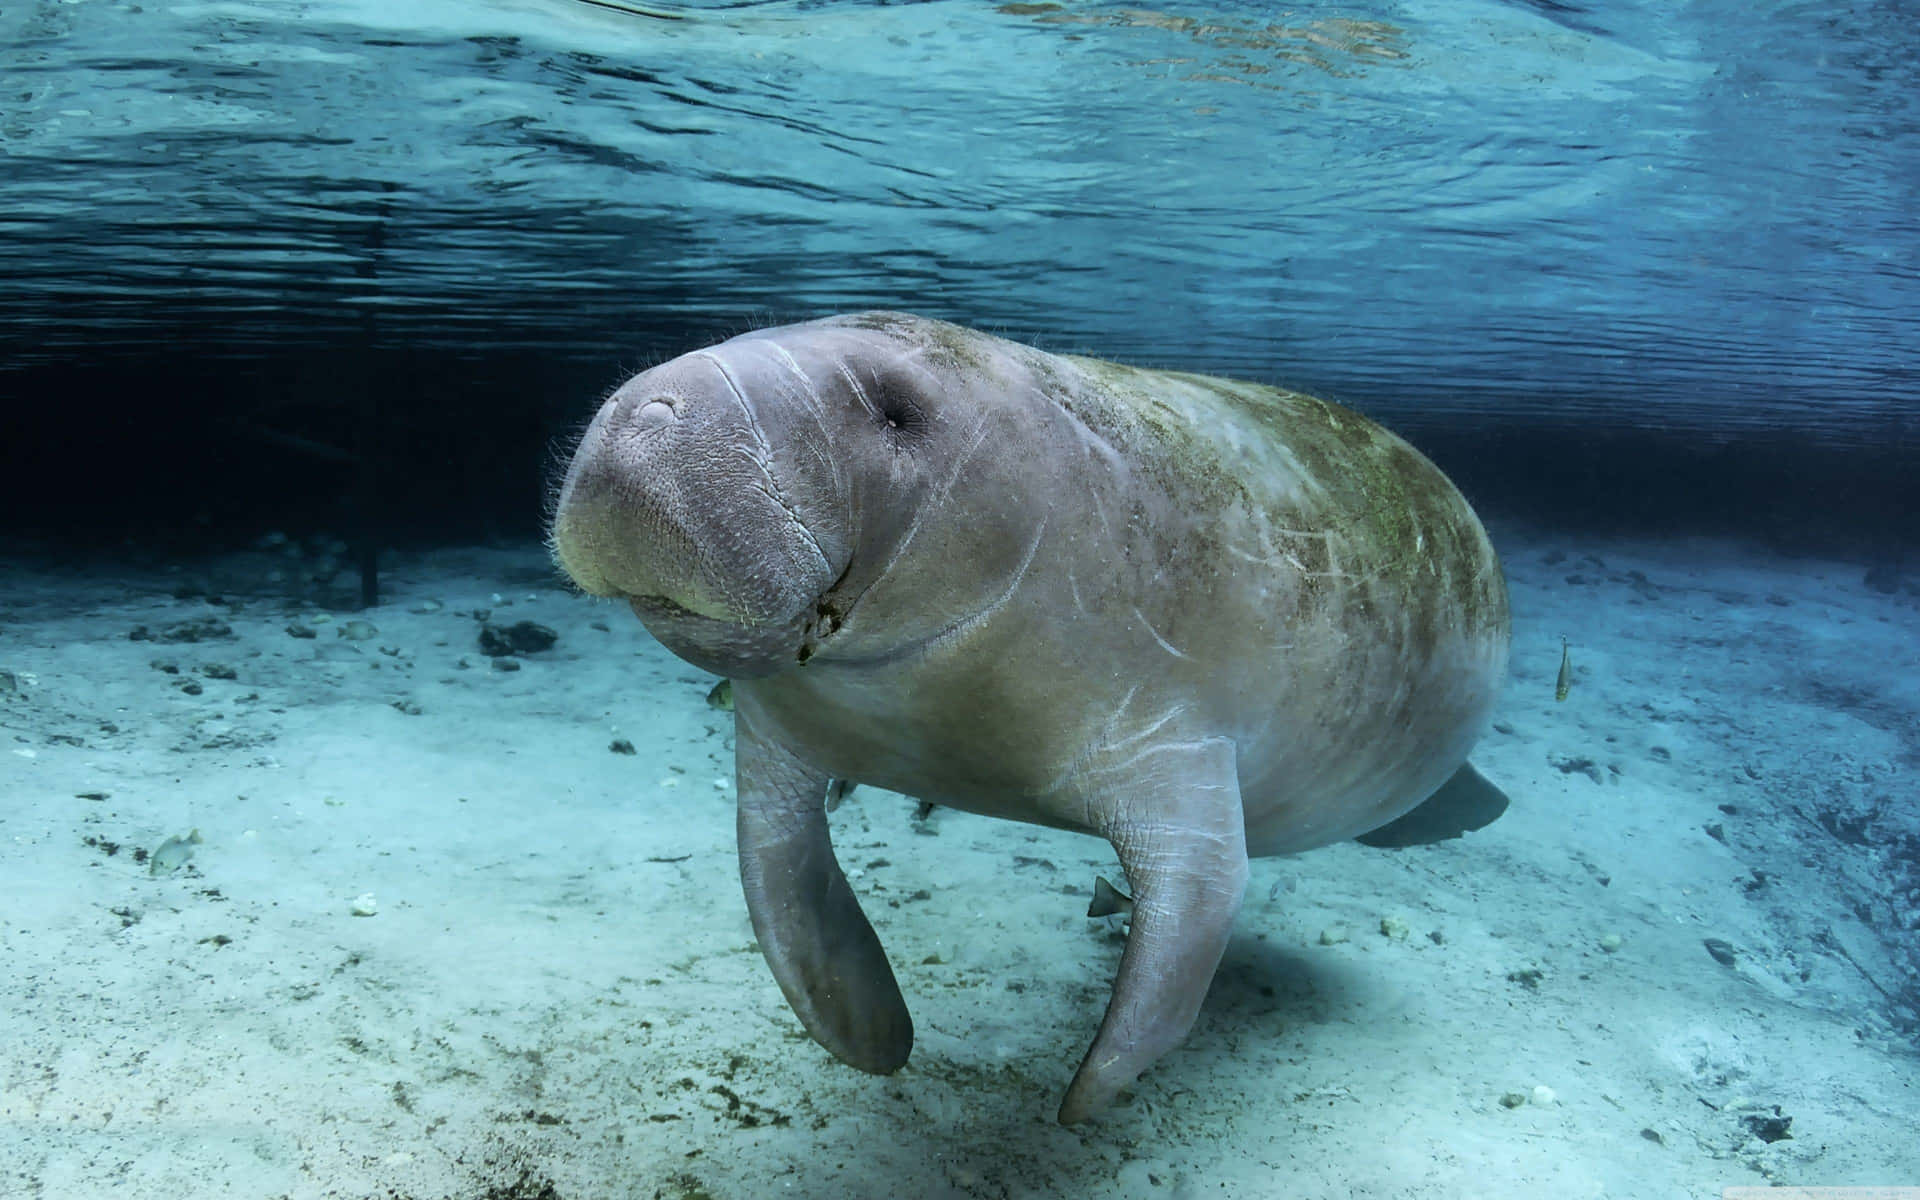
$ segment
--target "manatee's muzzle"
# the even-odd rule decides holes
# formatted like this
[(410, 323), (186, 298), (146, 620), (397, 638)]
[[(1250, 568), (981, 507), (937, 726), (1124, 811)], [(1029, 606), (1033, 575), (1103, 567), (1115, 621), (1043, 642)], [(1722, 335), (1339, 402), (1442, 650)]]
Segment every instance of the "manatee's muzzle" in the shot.
[(572, 459), (558, 499), (550, 539), (557, 564), (586, 592), (628, 601), (649, 631), (678, 655), (706, 669), (747, 677), (792, 664), (813, 606), (839, 573), (801, 516), (809, 492), (776, 466), (774, 444), (741, 387), (711, 356), (689, 355), (633, 379), (602, 406)]
[(732, 504), (714, 502), (711, 511), (696, 516), (632, 486), (608, 486), (575, 467), (552, 528), (551, 544), (557, 564), (581, 589), (595, 595), (648, 603), (642, 618), (675, 619), (690, 617), (749, 626), (783, 626), (807, 611), (830, 580), (807, 539), (789, 532), (796, 524), (788, 514), (759, 512), (757, 496)]

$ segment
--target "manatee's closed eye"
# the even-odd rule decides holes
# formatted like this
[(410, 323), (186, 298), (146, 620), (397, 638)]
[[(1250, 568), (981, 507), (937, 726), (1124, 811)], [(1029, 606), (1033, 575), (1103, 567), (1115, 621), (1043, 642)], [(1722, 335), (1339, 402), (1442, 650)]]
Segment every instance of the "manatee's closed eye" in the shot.
[(925, 432), (930, 422), (925, 411), (911, 396), (902, 390), (885, 387), (874, 398), (877, 409), (888, 430), (903, 436), (916, 436)]

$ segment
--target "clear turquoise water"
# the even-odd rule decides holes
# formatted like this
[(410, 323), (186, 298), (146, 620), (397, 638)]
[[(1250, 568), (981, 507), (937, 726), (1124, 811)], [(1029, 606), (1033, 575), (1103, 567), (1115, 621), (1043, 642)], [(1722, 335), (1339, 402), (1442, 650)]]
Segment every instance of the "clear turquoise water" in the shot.
[(1366, 5), (686, 4), (275, 2), (26, 4), (0, 10), (0, 337), (14, 366), (192, 330), (224, 356), (338, 338), (615, 356), (680, 350), (713, 330), (870, 305), (911, 308), (1067, 348), (1284, 381), (1341, 395), (1406, 425), (1467, 415), (1721, 431), (1801, 427), (1826, 440), (1877, 442), (1920, 404), (1920, 76), (1910, 4), (1711, 1), (1685, 5), (1411, 0)]

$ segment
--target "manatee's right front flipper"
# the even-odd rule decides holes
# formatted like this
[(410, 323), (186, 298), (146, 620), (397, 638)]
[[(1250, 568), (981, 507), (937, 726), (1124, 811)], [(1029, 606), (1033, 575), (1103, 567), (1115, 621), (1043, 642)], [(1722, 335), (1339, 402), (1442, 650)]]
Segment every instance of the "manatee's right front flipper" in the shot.
[(785, 996), (809, 1033), (840, 1060), (869, 1073), (890, 1074), (906, 1062), (912, 1043), (912, 1022), (883, 950), (833, 854), (825, 812), (828, 776), (808, 768), (783, 747), (754, 734), (748, 713), (736, 707), (736, 746), (738, 854), (749, 913), (761, 948)]
[(1097, 1036), (1069, 1088), (1057, 1117), (1065, 1125), (1097, 1116), (1138, 1075), (1188, 1035), (1228, 942), (1248, 877), (1243, 811), (1238, 786), (1234, 746), (1218, 738), (1156, 746), (1088, 775), (1082, 783), (1096, 807), (1106, 810), (1103, 829), (1118, 853), (1134, 892), (1129, 935), (1110, 1002)]

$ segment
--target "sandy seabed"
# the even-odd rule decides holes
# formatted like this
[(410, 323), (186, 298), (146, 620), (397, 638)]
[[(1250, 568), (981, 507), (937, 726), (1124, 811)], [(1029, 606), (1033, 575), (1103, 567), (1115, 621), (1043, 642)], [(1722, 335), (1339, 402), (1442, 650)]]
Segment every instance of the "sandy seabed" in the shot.
[[(833, 816), (838, 852), (890, 952), (918, 1025), (912, 1064), (888, 1079), (843, 1068), (803, 1036), (754, 946), (733, 859), (730, 717), (705, 703), (712, 681), (654, 645), (624, 609), (568, 593), (535, 546), (411, 554), (390, 563), (380, 608), (340, 613), (274, 593), (300, 572), (299, 546), (150, 570), (8, 562), (0, 606), (0, 1195), (11, 1197), (751, 1198), (756, 1197), (1713, 1197), (1727, 1184), (1920, 1184), (1920, 1052), (1916, 1048), (1920, 873), (1920, 598), (1867, 587), (1860, 564), (1781, 558), (1719, 542), (1575, 542), (1519, 528), (1498, 529), (1516, 612), (1513, 681), (1475, 763), (1513, 802), (1499, 822), (1462, 838), (1394, 851), (1347, 844), (1256, 864), (1237, 931), (1194, 1034), (1098, 1125), (1061, 1129), (1052, 1112), (1101, 1015), (1122, 935), (1084, 912), (1095, 875), (1118, 870), (1101, 842), (855, 791)], [(526, 620), (558, 632), (552, 648), (493, 659), (478, 636)], [(1576, 673), (1566, 702), (1552, 696), (1564, 635)]]

